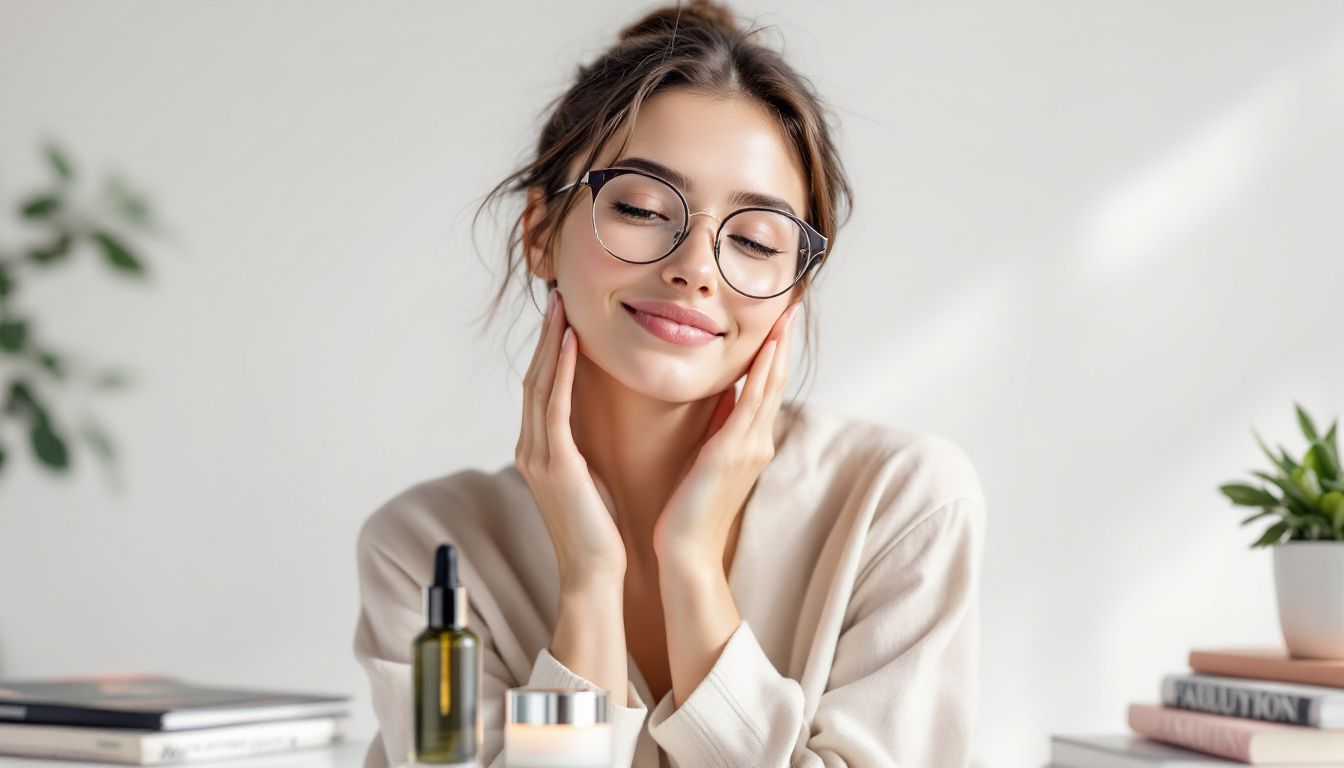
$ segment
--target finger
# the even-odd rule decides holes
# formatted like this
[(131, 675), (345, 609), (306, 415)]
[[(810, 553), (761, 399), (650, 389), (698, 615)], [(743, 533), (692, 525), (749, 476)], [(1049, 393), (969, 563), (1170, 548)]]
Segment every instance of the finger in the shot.
[(776, 378), (776, 371), (782, 364), (787, 365), (786, 351), (782, 347), (787, 338), (787, 332), (795, 309), (791, 307), (781, 314), (767, 336), (770, 340), (766, 345), (774, 348), (765, 364), (758, 368), (762, 361), (758, 358), (752, 369), (744, 386), (732, 419), (736, 433), (744, 438), (751, 430), (753, 425), (766, 406), (766, 392)]
[(542, 330), (536, 339), (536, 347), (532, 348), (532, 358), (527, 365), (527, 373), (523, 378), (523, 419), (520, 426), (515, 459), (523, 459), (532, 454), (532, 383), (536, 378), (536, 365), (542, 357), (542, 343), (546, 336), (546, 329), (551, 320), (551, 309), (555, 299), (554, 293), (546, 291), (546, 311), (542, 312)]
[(730, 386), (720, 394), (706, 430), (706, 440), (712, 437), (723, 425), (733, 410), (735, 404), (736, 392), (734, 387)]
[(553, 291), (548, 305), (549, 309), (546, 321), (535, 352), (536, 360), (525, 395), (528, 401), (525, 411), (527, 416), (529, 426), (530, 450), (544, 449), (547, 445), (545, 437), (545, 410), (549, 397), (550, 382), (548, 366), (553, 366), (554, 359), (558, 352), (559, 336), (563, 326), (563, 321), (560, 316), (560, 298), (558, 293)]
[(801, 309), (798, 304), (794, 304), (783, 314), (784, 325), (780, 347), (772, 364), (769, 379), (766, 385), (763, 403), (757, 413), (750, 431), (757, 434), (764, 432), (766, 437), (772, 437), (774, 420), (778, 413), (787, 381), (791, 347), (794, 334), (795, 320)]
[(543, 421), (538, 412), (538, 379), (547, 355), (547, 340), (551, 338), (555, 322), (556, 293), (551, 291), (546, 304), (546, 316), (542, 321), (542, 332), (536, 340), (536, 347), (532, 354), (532, 365), (528, 366), (527, 377), (523, 377), (523, 447), (523, 456), (530, 456), (544, 436)]
[(529, 387), (534, 378), (542, 356), (541, 352), (546, 333), (551, 323), (556, 295), (552, 291), (548, 293), (546, 307), (544, 311), (537, 345), (534, 349), (529, 366), (524, 378), (524, 386)]
[(739, 436), (744, 436), (763, 400), (764, 384), (778, 347), (778, 339), (770, 339), (757, 355), (750, 369), (740, 395), (732, 411), (723, 425), (722, 431)]
[(566, 318), (563, 298), (557, 291), (552, 325), (548, 332), (546, 347), (535, 384), (537, 393), (536, 397), (538, 434), (544, 439), (547, 435), (546, 426), (547, 412), (552, 394), (555, 374), (561, 352), (561, 346), (565, 333), (569, 330)]
[(546, 423), (548, 430), (548, 440), (553, 449), (566, 450), (573, 444), (570, 422), (572, 385), (577, 356), (577, 341), (572, 327), (565, 330), (560, 348), (546, 415)]
[(555, 305), (552, 311), (552, 319), (543, 342), (544, 348), (538, 368), (535, 384), (538, 390), (546, 394), (544, 399), (548, 399), (555, 372), (557, 359), (564, 332), (567, 328), (567, 323), (563, 298), (557, 293), (555, 299)]

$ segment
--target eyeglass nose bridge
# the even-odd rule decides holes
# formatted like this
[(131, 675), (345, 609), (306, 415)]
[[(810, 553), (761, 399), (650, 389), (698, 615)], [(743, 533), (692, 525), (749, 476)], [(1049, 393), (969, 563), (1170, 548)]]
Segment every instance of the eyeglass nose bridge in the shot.
[[(686, 226), (683, 231), (677, 234), (676, 238), (678, 247), (684, 238), (689, 234), (690, 226), (690, 218), (697, 215), (704, 215), (714, 220), (717, 224), (715, 231), (717, 236), (718, 229), (722, 227), (723, 220), (707, 211), (696, 211), (688, 214)], [(718, 244), (716, 235), (715, 242), (715, 247), (716, 253)]]

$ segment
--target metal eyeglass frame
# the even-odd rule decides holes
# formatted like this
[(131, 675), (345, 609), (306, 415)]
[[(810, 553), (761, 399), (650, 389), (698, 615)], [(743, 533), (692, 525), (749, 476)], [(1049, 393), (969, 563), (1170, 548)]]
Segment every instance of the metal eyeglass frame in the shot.
[[(551, 194), (558, 194), (580, 184), (588, 186), (592, 194), (594, 204), (592, 218), (595, 238), (610, 255), (624, 262), (634, 264), (649, 264), (658, 262), (670, 255), (688, 237), (690, 230), (690, 217), (694, 215), (706, 215), (719, 221), (714, 240), (714, 255), (717, 268), (725, 283), (736, 292), (749, 298), (764, 300), (776, 297), (790, 291), (812, 269), (819, 266), (825, 258), (828, 239), (799, 217), (786, 211), (768, 207), (748, 207), (737, 209), (721, 220), (706, 211), (691, 212), (684, 195), (675, 185), (665, 179), (642, 170), (627, 168), (590, 169), (579, 179), (554, 190)], [(606, 182), (625, 174), (637, 174), (661, 182), (670, 188), (678, 198), (683, 208), (686, 224), (669, 250), (657, 258), (647, 261), (632, 261), (612, 252), (603, 241), (597, 229), (596, 216), (596, 200), (601, 188)], [(736, 215), (750, 211), (766, 211), (786, 216), (795, 221), (807, 235), (810, 253), (807, 261), (792, 282), (779, 292), (766, 296), (757, 296), (746, 293), (734, 286), (724, 273), (719, 256), (721, 233), (726, 222)]]

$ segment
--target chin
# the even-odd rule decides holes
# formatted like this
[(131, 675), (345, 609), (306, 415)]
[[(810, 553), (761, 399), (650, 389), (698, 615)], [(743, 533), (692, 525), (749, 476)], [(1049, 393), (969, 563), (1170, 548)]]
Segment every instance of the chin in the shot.
[(627, 350), (618, 351), (615, 360), (593, 360), (607, 374), (627, 388), (646, 397), (672, 403), (687, 403), (715, 396), (732, 384), (727, 371), (708, 371), (709, 364), (704, 360), (647, 350)]

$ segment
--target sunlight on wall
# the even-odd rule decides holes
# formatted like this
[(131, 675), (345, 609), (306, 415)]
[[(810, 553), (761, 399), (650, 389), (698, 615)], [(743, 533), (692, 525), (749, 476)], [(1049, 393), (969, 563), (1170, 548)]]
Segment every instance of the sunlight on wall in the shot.
[(1022, 296), (1021, 277), (1005, 268), (983, 270), (974, 282), (963, 285), (956, 293), (942, 298), (926, 312), (900, 324), (887, 324), (875, 330), (874, 346), (882, 351), (870, 357), (864, 370), (849, 378), (843, 396), (857, 402), (876, 403), (889, 402), (895, 397), (905, 404), (917, 403), (931, 397), (950, 379), (964, 375), (967, 370), (983, 368), (983, 358), (997, 352), (996, 343), (1015, 334), (1006, 325), (1016, 321), (1013, 298)]
[(1212, 119), (1134, 173), (1103, 198), (1092, 213), (1084, 219), (1079, 247), (1086, 282), (1102, 282), (1145, 267), (1160, 255), (1178, 250), (1183, 240), (1202, 227), (1252, 185), (1256, 178), (1274, 159), (1276, 151), (1290, 141), (1291, 117), (1302, 98), (1300, 81), (1295, 72), (1284, 72), (1266, 80), (1235, 106)]

